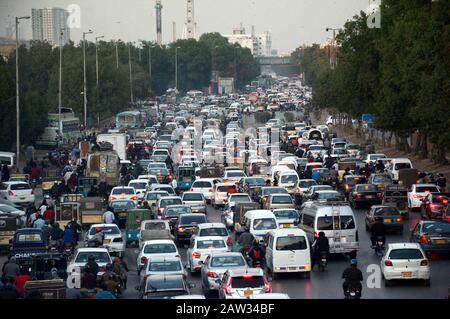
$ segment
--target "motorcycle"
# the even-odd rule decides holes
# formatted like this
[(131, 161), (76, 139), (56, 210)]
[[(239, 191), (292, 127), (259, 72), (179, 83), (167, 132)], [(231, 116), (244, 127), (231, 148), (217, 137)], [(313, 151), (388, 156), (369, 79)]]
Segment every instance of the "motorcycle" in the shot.
[(328, 258), (328, 253), (325, 251), (323, 251), (319, 253), (319, 264), (318, 262), (319, 270), (324, 272), (327, 266)]
[(233, 229), (234, 225), (234, 215), (233, 211), (229, 210), (230, 211), (224, 211), (222, 214), (222, 221), (226, 226), (229, 229)]
[(361, 297), (361, 293), (359, 288), (355, 285), (349, 284), (346, 290), (345, 295), (345, 299), (360, 299)]
[(382, 236), (377, 236), (374, 248), (375, 252), (378, 257), (382, 257), (384, 253), (385, 249), (384, 245), (383, 238)]

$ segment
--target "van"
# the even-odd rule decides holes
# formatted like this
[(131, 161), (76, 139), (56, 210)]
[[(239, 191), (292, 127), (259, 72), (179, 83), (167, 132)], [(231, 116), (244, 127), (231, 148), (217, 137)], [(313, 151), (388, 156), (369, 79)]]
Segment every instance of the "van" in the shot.
[(290, 194), (295, 193), (299, 180), (299, 176), (295, 170), (285, 170), (287, 171), (282, 171), (277, 174), (278, 186), (286, 188)]
[(270, 173), (271, 177), (271, 181), (274, 182), (276, 178), (277, 173), (284, 171), (288, 171), (291, 170), (290, 168), (284, 165), (276, 165), (272, 167)]
[(303, 273), (304, 278), (309, 278), (311, 270), (311, 258), (309, 241), (306, 234), (303, 230), (296, 228), (290, 228), (286, 229), (278, 229), (270, 231), (266, 237), (266, 265), (271, 274), (273, 280), (278, 273), (290, 273), (294, 272)]
[(60, 136), (59, 129), (56, 127), (45, 127), (43, 132), (41, 136), (39, 136), (36, 142), (36, 146), (38, 147), (47, 148), (56, 148), (58, 145), (58, 141), (60, 140)]
[(9, 152), (0, 152), (0, 161), (1, 165), (2, 165), (6, 164), (10, 170), (15, 164), (15, 153)]
[(402, 169), (409, 169), (413, 168), (412, 162), (407, 158), (395, 158), (393, 159), (392, 159), (391, 163), (388, 169), (388, 173), (392, 179), (393, 180), (398, 180), (399, 178), (399, 170)]
[(247, 211), (242, 219), (241, 224), (254, 236), (256, 240), (260, 241), (264, 241), (265, 235), (270, 231), (278, 228), (278, 223), (276, 218), (274, 214), (269, 210), (251, 210)]
[(300, 229), (304, 230), (311, 244), (318, 236), (319, 232), (323, 231), (328, 239), (330, 248), (330, 253), (335, 254), (342, 253), (349, 254), (351, 258), (355, 258), (359, 247), (358, 233), (355, 216), (348, 202), (315, 202), (310, 205), (305, 207), (302, 211), (299, 226)]

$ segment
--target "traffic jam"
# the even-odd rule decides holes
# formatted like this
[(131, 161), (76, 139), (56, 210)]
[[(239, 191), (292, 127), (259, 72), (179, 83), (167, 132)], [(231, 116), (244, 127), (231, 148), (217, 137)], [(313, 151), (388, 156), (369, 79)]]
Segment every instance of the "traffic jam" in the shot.
[[(334, 116), (321, 116), (311, 105), (311, 89), (302, 85), (298, 78), (278, 77), (266, 88), (248, 86), (245, 94), (209, 96), (195, 90), (180, 98), (167, 94), (154, 101), (141, 101), (127, 111), (117, 114), (108, 127), (92, 133), (74, 145), (66, 165), (48, 165), (37, 183), (24, 175), (14, 174), (0, 186), (0, 236), (2, 272), (2, 295), (28, 299), (218, 299), (403, 298), (412, 291), (415, 298), (429, 298), (433, 285), (443, 299), (449, 286), (450, 221), (449, 198), (445, 185), (430, 180), (430, 175), (417, 169), (409, 158), (393, 158), (376, 150), (374, 145), (353, 143), (351, 138), (336, 134)], [(365, 280), (371, 275), (365, 268), (373, 264), (378, 271), (379, 287), (369, 287)], [(6, 291), (8, 285), (14, 285), (16, 290)]]

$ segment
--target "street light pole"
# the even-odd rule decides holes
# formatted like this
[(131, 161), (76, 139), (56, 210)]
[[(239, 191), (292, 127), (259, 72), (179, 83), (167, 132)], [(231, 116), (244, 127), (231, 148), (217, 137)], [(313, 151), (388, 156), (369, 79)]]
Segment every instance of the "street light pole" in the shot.
[(176, 47), (175, 50), (175, 88), (176, 94), (178, 91), (178, 49), (181, 47)]
[(16, 165), (17, 172), (21, 172), (19, 171), (20, 149), (20, 110), (19, 89), (19, 66), (18, 68), (19, 60), (19, 41), (18, 37), (19, 35), (18, 28), (19, 24), (19, 20), (24, 19), (30, 19), (30, 16), (25, 16), (23, 17), (17, 17), (15, 18), (16, 28), (16, 161), (17, 167)]
[(65, 28), (62, 28), (60, 34), (60, 44), (59, 42), (60, 48), (59, 67), (59, 78), (58, 97), (58, 121), (59, 119), (58, 127), (60, 131), (60, 133), (62, 132), (61, 117), (62, 97), (62, 50), (63, 48), (62, 37), (64, 34)]
[(84, 82), (83, 86), (84, 104), (84, 130), (88, 129), (87, 128), (87, 95), (86, 89), (87, 91), (86, 84), (86, 64), (85, 45), (85, 38), (86, 34), (92, 34), (93, 32), (94, 31), (90, 30), (87, 32), (83, 32), (83, 70)]
[(104, 38), (104, 36), (98, 36), (100, 37), (95, 37), (96, 56), (96, 84), (98, 90), (99, 81), (99, 77), (98, 62), (98, 39)]
[(148, 61), (149, 65), (149, 77), (150, 91), (152, 88), (152, 63), (151, 46), (149, 42), (149, 63)]
[(327, 33), (329, 31), (333, 31), (333, 35), (332, 42), (330, 48), (330, 67), (333, 71), (334, 70), (337, 64), (336, 45), (335, 47), (336, 41), (336, 31), (337, 31), (341, 30), (337, 28), (331, 28), (327, 27), (326, 29)]
[(128, 47), (129, 59), (129, 67), (130, 85), (130, 96), (131, 102), (132, 104), (134, 100), (133, 95), (132, 74), (131, 55), (131, 42)]

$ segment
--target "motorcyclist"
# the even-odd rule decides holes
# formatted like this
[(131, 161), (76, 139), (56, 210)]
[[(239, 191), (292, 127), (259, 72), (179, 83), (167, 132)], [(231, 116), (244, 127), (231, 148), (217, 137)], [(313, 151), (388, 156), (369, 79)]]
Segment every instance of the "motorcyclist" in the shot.
[(258, 241), (254, 240), (253, 243), (252, 248), (249, 250), (248, 255), (250, 259), (250, 265), (253, 267), (257, 264), (259, 263), (262, 269), (264, 266), (264, 262), (265, 258), (264, 249), (260, 246)]
[(72, 227), (71, 224), (67, 224), (65, 227), (63, 239), (64, 241), (64, 247), (69, 247), (72, 249), (74, 249), (76, 242), (75, 235), (75, 231)]
[(361, 296), (362, 290), (362, 286), (361, 282), (363, 281), (363, 276), (361, 270), (357, 268), (357, 261), (356, 259), (352, 259), (350, 263), (350, 267), (346, 268), (342, 275), (343, 280), (344, 278), (343, 287), (344, 295), (347, 295), (347, 290), (351, 287), (356, 287), (359, 291)]
[(98, 228), (95, 228), (95, 235), (91, 237), (88, 241), (88, 247), (98, 247), (103, 245), (103, 241), (105, 236), (100, 227), (96, 227)]
[(99, 266), (97, 262), (95, 260), (95, 256), (93, 255), (89, 255), (88, 257), (88, 261), (86, 265), (88, 265), (91, 273), (97, 278), (97, 275), (99, 270)]
[(376, 217), (375, 220), (375, 224), (372, 226), (371, 231), (371, 236), (372, 248), (376, 246), (376, 242), (378, 237), (382, 237), (383, 246), (384, 246), (386, 239), (386, 227), (384, 223), (383, 222), (383, 218), (381, 217)]
[(329, 251), (329, 243), (328, 239), (323, 231), (320, 231), (317, 238), (315, 240), (313, 244), (313, 257), (311, 261), (311, 269), (314, 269), (315, 264), (321, 262), (319, 261), (321, 254), (321, 252), (326, 252), (327, 257), (328, 259)]
[(240, 250), (245, 256), (246, 252), (248, 252), (251, 247), (253, 242), (255, 239), (253, 235), (253, 233), (252, 235), (247, 227), (245, 227), (245, 231), (240, 235), (237, 241), (237, 243), (241, 246)]
[(116, 273), (113, 271), (113, 267), (111, 263), (107, 263), (109, 264), (106, 264), (106, 269), (105, 273), (101, 276), (100, 282), (100, 286), (102, 285), (106, 285), (108, 291), (112, 293), (120, 293), (120, 289), (119, 284), (120, 280)]

